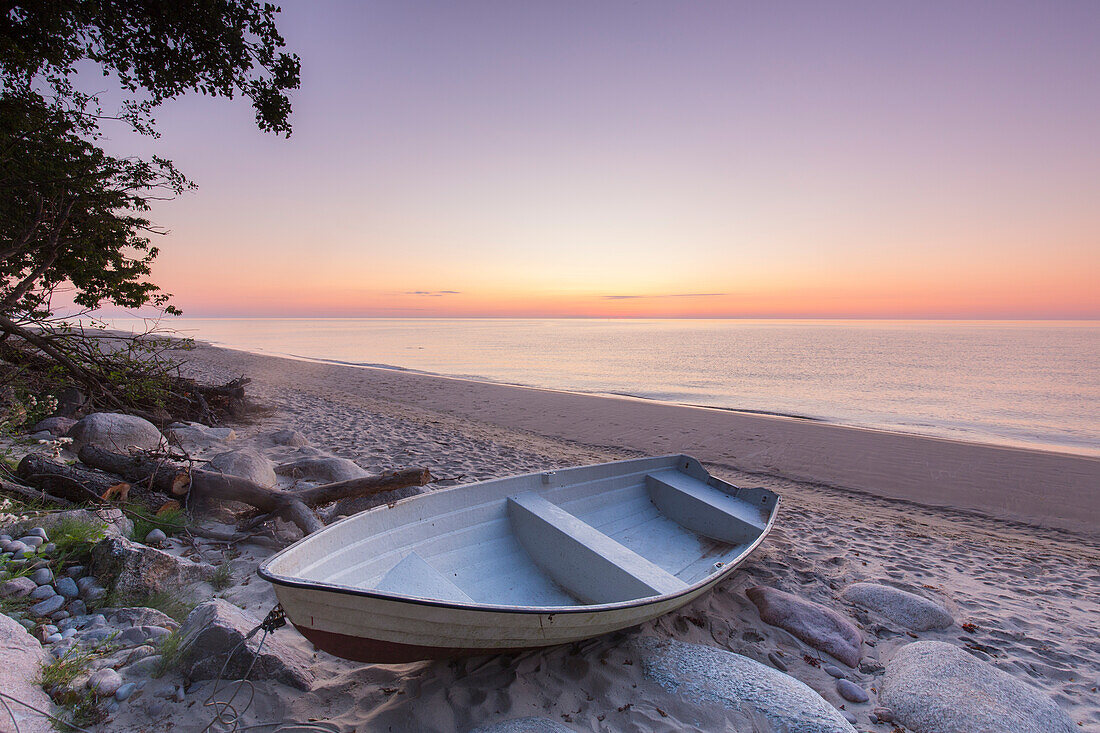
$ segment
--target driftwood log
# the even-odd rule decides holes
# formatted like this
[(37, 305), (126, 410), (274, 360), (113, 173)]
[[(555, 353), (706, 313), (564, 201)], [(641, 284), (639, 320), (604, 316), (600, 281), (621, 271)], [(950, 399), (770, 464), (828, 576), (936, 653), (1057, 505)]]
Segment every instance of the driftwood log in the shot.
[[(233, 501), (248, 504), (266, 514), (280, 517), (295, 524), (306, 534), (322, 529), (324, 525), (312, 509), (346, 498), (360, 497), (412, 486), (423, 486), (432, 479), (427, 468), (412, 468), (295, 490), (288, 490), (261, 486), (244, 478), (201, 469), (177, 469), (183, 471), (189, 480), (186, 485), (187, 501), (206, 500)], [(143, 465), (146, 470), (159, 472), (168, 468), (168, 464), (150, 459), (134, 462), (131, 457), (85, 447), (79, 453), (82, 462), (94, 468), (108, 470), (119, 468), (127, 470), (125, 476), (138, 485), (155, 478), (153, 473), (143, 476), (139, 470)]]
[(19, 478), (29, 486), (59, 498), (72, 502), (81, 503), (101, 497), (112, 489), (115, 494), (124, 489), (128, 491), (129, 486), (116, 475), (100, 470), (58, 462), (39, 454), (28, 454), (19, 463), (16, 472)]
[(119, 476), (135, 485), (140, 485), (154, 491), (176, 497), (188, 495), (191, 478), (186, 470), (168, 461), (139, 454), (135, 455), (123, 455), (111, 452), (92, 445), (85, 445), (79, 452), (80, 461), (84, 464)]
[(0, 478), (0, 493), (20, 500), (24, 502), (44, 503), (59, 508), (69, 508), (74, 506), (73, 502), (53, 495), (41, 490), (25, 486), (21, 484)]

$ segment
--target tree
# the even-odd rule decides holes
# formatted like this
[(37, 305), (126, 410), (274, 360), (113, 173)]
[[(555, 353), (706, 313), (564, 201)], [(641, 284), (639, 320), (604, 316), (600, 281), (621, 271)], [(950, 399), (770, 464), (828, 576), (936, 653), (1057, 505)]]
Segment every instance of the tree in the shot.
[[(176, 195), (192, 186), (170, 161), (157, 157), (147, 160), (110, 156), (96, 143), (107, 120), (121, 121), (140, 134), (157, 136), (153, 112), (163, 101), (191, 92), (232, 98), (239, 93), (252, 101), (259, 129), (290, 136), (290, 90), (298, 88), (300, 65), (297, 56), (280, 51), (286, 44), (275, 27), (276, 5), (245, 0), (39, 0), (0, 3), (0, 331), (34, 346), (92, 389), (110, 394), (110, 382), (128, 374), (99, 349), (91, 349), (67, 323), (54, 324), (51, 297), (59, 286), (72, 287), (74, 303), (91, 311), (104, 303), (133, 308), (150, 305), (178, 314), (158, 287), (147, 279), (158, 248), (151, 246), (150, 235), (161, 233), (145, 216), (152, 201)], [(80, 90), (90, 67), (115, 80), (124, 97), (120, 108), (108, 113), (100, 95)]]

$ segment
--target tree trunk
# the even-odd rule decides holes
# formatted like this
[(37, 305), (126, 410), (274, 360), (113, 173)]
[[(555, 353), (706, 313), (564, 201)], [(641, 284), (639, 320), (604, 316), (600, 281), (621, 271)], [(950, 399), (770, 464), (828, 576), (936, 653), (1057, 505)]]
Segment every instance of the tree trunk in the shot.
[(0, 479), (0, 493), (13, 497), (23, 502), (47, 503), (54, 507), (67, 509), (73, 506), (72, 502), (52, 495), (42, 490), (27, 487), (17, 483)]
[(187, 471), (172, 463), (139, 455), (123, 455), (114, 453), (92, 445), (85, 445), (79, 452), (79, 460), (86, 465), (121, 476), (129, 482), (146, 487), (150, 490), (177, 497), (185, 496), (189, 491), (190, 477)]
[[(187, 492), (189, 500), (207, 500), (232, 501), (248, 504), (265, 513), (274, 514), (294, 523), (307, 535), (325, 526), (310, 508), (348, 498), (359, 497), (410, 486), (423, 486), (432, 479), (427, 468), (413, 468), (291, 491), (261, 486), (243, 478), (207, 470), (191, 469), (185, 473), (190, 479)], [(175, 474), (171, 473), (169, 465), (146, 459), (139, 460), (102, 450), (85, 447), (80, 452), (80, 460), (88, 465), (113, 471), (117, 470), (140, 485), (154, 475), (177, 476), (183, 469), (175, 468)], [(155, 470), (156, 474), (141, 472)]]
[(108, 490), (122, 483), (119, 477), (102, 471), (57, 462), (38, 454), (28, 454), (20, 462), (17, 468), (17, 474), (25, 482), (35, 488), (71, 502), (80, 503), (96, 500), (104, 495)]

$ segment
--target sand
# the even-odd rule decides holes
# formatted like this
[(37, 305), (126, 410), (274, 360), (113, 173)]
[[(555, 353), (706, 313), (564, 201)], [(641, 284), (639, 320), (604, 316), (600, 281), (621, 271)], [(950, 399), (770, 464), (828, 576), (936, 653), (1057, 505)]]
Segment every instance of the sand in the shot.
[[(959, 623), (974, 623), (975, 629), (920, 632), (916, 637), (977, 646), (997, 666), (1049, 695), (1085, 730), (1099, 730), (1100, 620), (1100, 544), (1096, 536), (1096, 460), (989, 447), (756, 416), (445, 379), (404, 372), (294, 361), (202, 346), (189, 355), (189, 371), (212, 379), (252, 376), (251, 393), (278, 411), (258, 424), (237, 426), (241, 442), (283, 426), (300, 430), (317, 447), (351, 459), (370, 470), (427, 465), (443, 486), (523, 472), (674, 451), (688, 451), (705, 461), (712, 472), (736, 484), (768, 486), (784, 498), (775, 529), (740, 572), (689, 606), (632, 631), (725, 648), (765, 662), (769, 652), (781, 652), (791, 674), (840, 706), (833, 678), (803, 658), (809, 648), (779, 629), (765, 625), (744, 592), (754, 585), (771, 585), (844, 611), (839, 591), (853, 582), (886, 580), (942, 602)], [(390, 666), (356, 664), (317, 652), (289, 626), (276, 633), (311, 654), (318, 683), (306, 694), (272, 683), (258, 683), (242, 726), (281, 720), (326, 720), (347, 731), (462, 731), (502, 719), (538, 715), (563, 722), (578, 731), (752, 730), (726, 710), (694, 704), (661, 691), (621, 651), (622, 634), (526, 654)], [(212, 683), (194, 683), (182, 703), (164, 703), (152, 718), (147, 707), (165, 681), (152, 683), (143, 697), (121, 710), (109, 730), (203, 730), (213, 711), (202, 705)], [(252, 572), (271, 549), (245, 544), (224, 597), (261, 617), (276, 603), (273, 591)], [(912, 636), (863, 626), (873, 643), (866, 660), (886, 659)], [(1060, 509), (1042, 510), (1037, 492), (1058, 508), (1078, 503), (1078, 525), (1091, 523), (1092, 535), (1054, 528), (1072, 526), (1074, 515)], [(870, 705), (848, 705), (863, 731), (893, 731), (892, 725), (869, 723)], [(867, 671), (852, 677), (872, 693), (881, 672)], [(1005, 499), (993, 497), (994, 483), (1004, 480)]]

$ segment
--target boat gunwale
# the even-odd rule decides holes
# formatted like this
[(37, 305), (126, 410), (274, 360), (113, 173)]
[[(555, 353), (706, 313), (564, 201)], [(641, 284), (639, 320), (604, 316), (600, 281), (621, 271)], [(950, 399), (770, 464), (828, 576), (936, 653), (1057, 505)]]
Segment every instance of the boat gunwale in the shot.
[[(755, 540), (717, 573), (713, 573), (674, 593), (603, 604), (556, 606), (501, 605), (474, 602), (468, 603), (448, 601), (388, 593), (319, 581), (304, 580), (271, 572), (267, 567), (283, 556), (290, 553), (307, 540), (342, 523), (360, 519), (362, 514), (379, 510), (385, 510), (397, 505), (423, 498), (425, 494), (418, 494), (350, 516), (302, 538), (265, 559), (257, 569), (258, 576), (271, 584), (306, 590), (314, 590), (402, 603), (457, 610), (500, 613), (548, 615), (603, 612), (644, 606), (676, 599), (716, 584), (739, 567), (770, 533), (778, 513), (782, 497), (770, 491), (776, 498), (765, 526)], [(679, 453), (576, 466), (571, 468), (586, 468), (622, 464), (632, 461), (683, 458), (702, 463), (688, 455)], [(449, 487), (430, 493), (434, 495), (502, 480), (543, 475), (544, 471), (539, 471)]]

